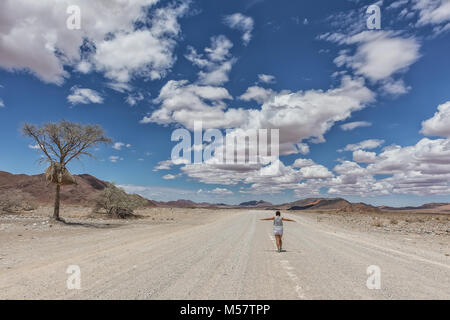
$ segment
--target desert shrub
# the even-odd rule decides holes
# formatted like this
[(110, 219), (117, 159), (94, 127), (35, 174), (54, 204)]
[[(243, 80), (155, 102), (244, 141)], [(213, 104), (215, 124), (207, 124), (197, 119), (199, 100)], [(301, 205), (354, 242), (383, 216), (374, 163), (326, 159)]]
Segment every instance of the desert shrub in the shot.
[(390, 222), (391, 224), (396, 225), (399, 223), (398, 220), (397, 220), (393, 218), (390, 220)]
[(375, 221), (372, 225), (376, 227), (384, 227), (384, 223), (383, 222), (378, 220), (379, 221)]
[(96, 200), (96, 205), (94, 209), (95, 212), (99, 212), (100, 210), (104, 210), (107, 214), (114, 218), (122, 218), (120, 219), (130, 218), (134, 216), (134, 211), (140, 207), (145, 206), (146, 200), (141, 197), (137, 195), (130, 195), (126, 193), (123, 189), (117, 187), (113, 184), (109, 184), (103, 191)]
[(31, 195), (20, 190), (7, 190), (5, 191), (0, 191), (0, 212), (9, 213), (14, 213), (24, 211), (29, 211), (33, 210), (37, 208), (37, 206), (33, 199)]

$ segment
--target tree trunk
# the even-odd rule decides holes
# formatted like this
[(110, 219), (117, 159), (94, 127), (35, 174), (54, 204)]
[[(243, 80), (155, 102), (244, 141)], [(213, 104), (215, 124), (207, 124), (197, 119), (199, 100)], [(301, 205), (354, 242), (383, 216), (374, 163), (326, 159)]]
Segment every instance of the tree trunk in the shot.
[(60, 208), (60, 186), (58, 183), (56, 186), (56, 191), (54, 207), (54, 211), (53, 218), (56, 220), (60, 220), (59, 214)]

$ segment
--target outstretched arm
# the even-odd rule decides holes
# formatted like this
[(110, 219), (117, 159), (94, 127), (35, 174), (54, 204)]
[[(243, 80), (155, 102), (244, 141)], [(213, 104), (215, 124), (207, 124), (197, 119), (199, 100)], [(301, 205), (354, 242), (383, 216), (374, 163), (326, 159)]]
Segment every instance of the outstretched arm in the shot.
[(269, 217), (271, 218), (264, 218), (259, 220), (263, 220), (261, 221), (265, 220), (274, 220), (274, 217)]
[(296, 221), (292, 219), (286, 218), (283, 217), (282, 220), (285, 221), (292, 222), (296, 222)]

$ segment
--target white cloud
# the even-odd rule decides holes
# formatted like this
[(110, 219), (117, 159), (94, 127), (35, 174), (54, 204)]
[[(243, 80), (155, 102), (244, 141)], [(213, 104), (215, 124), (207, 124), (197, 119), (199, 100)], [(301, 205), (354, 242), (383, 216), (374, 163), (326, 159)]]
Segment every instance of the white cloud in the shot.
[(296, 146), (299, 152), (300, 153), (304, 155), (308, 154), (310, 151), (310, 150), (309, 146), (305, 143), (298, 143)]
[(365, 121), (354, 121), (356, 122), (351, 122), (343, 124), (340, 126), (342, 130), (346, 131), (350, 131), (355, 129), (359, 127), (368, 127), (372, 125), (372, 123)]
[(215, 128), (234, 127), (240, 125), (243, 119), (247, 118), (246, 114), (248, 111), (241, 109), (230, 109), (225, 111), (226, 105), (224, 101), (232, 98), (226, 89), (218, 87), (189, 84), (187, 80), (175, 81), (171, 80), (162, 88), (159, 95), (153, 102), (161, 104), (160, 108), (152, 113), (150, 117), (144, 117), (140, 123), (146, 123), (153, 122), (161, 124), (179, 123), (188, 128), (193, 128), (194, 121), (203, 121), (204, 128)]
[(124, 159), (118, 156), (110, 156), (109, 159), (110, 162), (115, 163), (119, 161), (125, 160)]
[(168, 180), (172, 180), (176, 178), (176, 176), (171, 174), (166, 174), (168, 175), (165, 175), (164, 174), (163, 179)]
[(355, 150), (353, 153), (353, 161), (360, 163), (371, 163), (375, 162), (376, 158), (376, 153), (374, 152), (369, 152), (362, 150)]
[(396, 1), (395, 1), (388, 6), (387, 9), (390, 10), (399, 8), (405, 5), (410, 1), (408, 0), (398, 0)]
[(276, 78), (272, 75), (263, 74), (259, 74), (258, 77), (258, 79), (259, 81), (267, 84), (274, 83), (276, 82)]
[(303, 167), (300, 169), (301, 177), (304, 179), (317, 179), (330, 178), (334, 175), (324, 166), (320, 165), (312, 165), (314, 166), (309, 166)]
[(450, 101), (447, 102), (438, 106), (438, 110), (433, 117), (427, 120), (422, 122), (422, 128), (421, 133), (428, 136), (438, 136), (450, 138)]
[(353, 111), (361, 110), (374, 99), (373, 93), (365, 87), (363, 79), (354, 79), (344, 76), (339, 87), (327, 90), (313, 90), (293, 92), (284, 91), (274, 94), (272, 98), (264, 102), (259, 109), (226, 108), (225, 100), (232, 99), (226, 89), (217, 87), (192, 85), (185, 81), (170, 81), (162, 88), (158, 97), (154, 102), (160, 104), (160, 108), (155, 111), (149, 116), (142, 119), (141, 123), (155, 122), (161, 124), (179, 123), (192, 130), (194, 120), (203, 121), (204, 128), (240, 128), (244, 130), (255, 129), (280, 129), (280, 153), (285, 154), (307, 152), (305, 146), (301, 144), (303, 140), (312, 138), (316, 142), (323, 142), (325, 133), (333, 126), (335, 122), (347, 119)]
[(356, 53), (352, 56), (348, 50), (341, 51), (340, 55), (333, 61), (340, 67), (346, 66), (354, 70), (356, 74), (364, 76), (372, 81), (378, 81), (388, 79), (396, 73), (404, 71), (411, 65), (418, 60), (420, 46), (417, 40), (413, 37), (403, 37), (391, 31), (380, 31), (376, 32), (364, 31), (354, 35), (348, 36), (340, 34), (330, 34), (320, 37), (343, 45), (356, 45)]
[(378, 147), (384, 143), (384, 140), (374, 139), (368, 139), (355, 144), (349, 144), (344, 147), (344, 151), (353, 151), (369, 149), (374, 149)]
[(108, 82), (106, 85), (110, 88), (118, 92), (123, 93), (130, 91), (134, 88), (133, 87), (127, 83), (112, 82)]
[(384, 92), (385, 93), (396, 96), (400, 95), (405, 94), (411, 90), (411, 86), (406, 86), (403, 80), (398, 80), (396, 81), (391, 78), (388, 79), (382, 82), (382, 84), (381, 88)]
[(173, 164), (174, 163), (170, 160), (166, 160), (164, 161), (160, 161), (157, 166), (154, 167), (153, 171), (165, 170), (169, 170)]
[(301, 158), (297, 158), (299, 159), (296, 159), (292, 166), (295, 168), (300, 168), (307, 167), (315, 165), (315, 162), (313, 160), (309, 159)]
[(234, 194), (233, 191), (230, 190), (225, 188), (219, 188), (219, 187), (212, 190), (206, 190), (200, 189), (196, 192), (199, 194), (211, 194), (221, 196), (226, 196)]
[(188, 52), (185, 56), (187, 59), (202, 70), (198, 74), (199, 78), (198, 83), (206, 85), (221, 85), (229, 80), (229, 74), (236, 59), (231, 56), (230, 49), (234, 46), (229, 39), (222, 35), (211, 38), (211, 47), (205, 48), (205, 55), (197, 53), (197, 51), (192, 47), (188, 47)]
[(187, 162), (183, 159), (177, 159), (173, 160), (166, 160), (158, 162), (158, 164), (154, 167), (153, 171), (165, 170), (169, 170), (171, 169), (173, 165), (177, 165), (186, 164)]
[(80, 72), (81, 73), (85, 74), (89, 73), (92, 69), (92, 64), (86, 61), (80, 61), (76, 66), (76, 70)]
[(236, 14), (229, 15), (224, 18), (224, 22), (231, 28), (236, 29), (242, 32), (243, 32), (242, 38), (244, 45), (248, 45), (252, 37), (251, 33), (254, 27), (254, 20), (250, 17), (244, 15), (240, 13), (234, 13)]
[(135, 106), (136, 104), (144, 99), (144, 95), (140, 92), (136, 92), (138, 93), (130, 94), (125, 98), (126, 103), (130, 105), (131, 106)]
[(151, 30), (137, 30), (129, 33), (117, 33), (114, 39), (100, 43), (94, 56), (93, 60), (97, 69), (104, 72), (106, 77), (114, 81), (121, 83), (126, 83), (131, 80), (133, 76), (140, 76), (151, 80), (162, 79), (173, 64), (175, 60), (173, 53), (175, 42), (172, 38), (160, 38), (154, 34)]
[(252, 86), (247, 89), (245, 93), (240, 96), (239, 98), (244, 101), (248, 101), (253, 100), (261, 104), (262, 104), (267, 101), (274, 96), (275, 96), (276, 92), (271, 89), (268, 89), (256, 86)]
[[(296, 159), (294, 163), (289, 166), (280, 161), (266, 166), (252, 165), (223, 164), (215, 162), (183, 165), (180, 170), (187, 176), (207, 184), (236, 185), (241, 183), (247, 186), (240, 189), (240, 193), (259, 194), (268, 194), (281, 193), (291, 190), (297, 195), (319, 195), (324, 188), (328, 188), (328, 195), (354, 195), (367, 196), (401, 194), (434, 195), (450, 194), (450, 139), (433, 139), (424, 138), (414, 145), (405, 147), (394, 145), (385, 147), (380, 153), (365, 151), (379, 147), (385, 141), (374, 139), (368, 139), (355, 144), (347, 145), (345, 149), (353, 152), (353, 161), (343, 161), (331, 170), (309, 159), (303, 158)], [(364, 168), (362, 163), (367, 164)], [(438, 111), (442, 112), (443, 108)]]
[(299, 172), (301, 173), (301, 178), (306, 179), (312, 179), (331, 178), (333, 175), (327, 168), (321, 165), (316, 164), (313, 160), (309, 159), (301, 158), (297, 158), (291, 167), (296, 168), (300, 168)]
[[(159, 0), (147, 0), (125, 1), (120, 0), (102, 1), (74, 0), (50, 0), (34, 1), (32, 6), (29, 0), (5, 0), (0, 2), (0, 57), (0, 66), (8, 71), (23, 70), (29, 71), (45, 82), (61, 85), (69, 75), (65, 67), (74, 67), (78, 72), (87, 73), (92, 70), (103, 71), (107, 77), (115, 81), (125, 82), (135, 76), (141, 76), (151, 79), (160, 79), (174, 63), (173, 51), (180, 31), (177, 19), (184, 14), (188, 5), (184, 2), (177, 6), (172, 5), (154, 10), (150, 19), (146, 14), (146, 9), (154, 5)], [(69, 5), (78, 5), (81, 9), (81, 21), (82, 25), (80, 30), (71, 30), (66, 27), (67, 15), (66, 10)], [(91, 48), (97, 48), (91, 54), (80, 50), (87, 39)], [(152, 26), (147, 29), (135, 30), (135, 22), (142, 22)]]
[(364, 86), (364, 81), (360, 79), (352, 79), (348, 77), (344, 77), (339, 87), (325, 91), (319, 90), (298, 91), (294, 93), (284, 92), (275, 95), (261, 106), (260, 110), (250, 111), (247, 127), (252, 128), (278, 128), (280, 131), (280, 144), (290, 144), (296, 149), (295, 144), (299, 143), (303, 140), (313, 138), (315, 142), (321, 142), (325, 141), (324, 134), (333, 126), (335, 122), (345, 120), (350, 116), (352, 112), (362, 109), (365, 105), (373, 100), (373, 93)]
[(39, 150), (40, 149), (39, 145), (36, 144), (34, 145), (29, 144), (28, 147), (31, 149), (35, 150)]
[(131, 146), (131, 144), (126, 144), (122, 142), (117, 142), (113, 144), (112, 148), (113, 148), (120, 151), (123, 147), (130, 148)]
[(219, 195), (232, 195), (233, 193), (232, 191), (225, 188), (216, 188), (212, 190), (211, 193)]
[(447, 0), (414, 0), (414, 4), (413, 8), (419, 11), (419, 16), (418, 25), (427, 25), (429, 24), (434, 25), (446, 23), (450, 21), (450, 2)]
[[(251, 186), (247, 188), (241, 188), (240, 193), (266, 194), (281, 193), (292, 189), (297, 195), (319, 195), (322, 188), (328, 188), (328, 193), (334, 195), (358, 195), (365, 196), (403, 194), (432, 195), (450, 194), (450, 139), (439, 139), (433, 140), (424, 138), (415, 145), (403, 147), (399, 146), (390, 146), (384, 149), (381, 153), (369, 152), (359, 149), (354, 152), (354, 161), (343, 161), (333, 168), (333, 172), (309, 159), (299, 158), (290, 167), (279, 161), (277, 170), (272, 170), (273, 164), (267, 167), (268, 174), (262, 176), (259, 167), (204, 164), (206, 163), (183, 166), (182, 171), (190, 177), (197, 179), (201, 182), (209, 184), (235, 185), (239, 183)], [(356, 162), (367, 163), (367, 167), (363, 167)], [(376, 179), (378, 175), (387, 175), (388, 177)]]
[(86, 88), (81, 88), (77, 86), (73, 86), (71, 89), (71, 93), (67, 98), (68, 101), (73, 105), (80, 104), (84, 104), (95, 103), (99, 104), (103, 103), (103, 98), (99, 93), (94, 90)]
[(3, 99), (0, 98), (0, 108), (6, 107), (5, 106)]

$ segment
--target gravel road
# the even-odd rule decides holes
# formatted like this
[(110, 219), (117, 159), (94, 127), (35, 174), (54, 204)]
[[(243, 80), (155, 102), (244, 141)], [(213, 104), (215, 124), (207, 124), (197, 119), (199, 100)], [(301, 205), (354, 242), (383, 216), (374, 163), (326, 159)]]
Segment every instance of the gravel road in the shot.
[[(420, 249), (401, 241), (321, 223), (300, 214), (286, 214), (290, 218), (295, 219), (298, 223), (285, 223), (284, 252), (276, 253), (271, 228), (271, 222), (258, 220), (271, 212), (254, 210), (236, 211), (174, 223), (156, 224), (137, 222), (114, 228), (76, 228), (75, 232), (54, 232), (50, 230), (32, 238), (25, 236), (16, 241), (0, 241), (0, 299), (294, 299), (450, 299), (450, 257), (436, 251)], [(67, 289), (67, 270), (69, 265), (77, 265), (80, 269), (81, 289)], [(379, 267), (381, 288), (369, 290), (366, 284), (368, 278), (367, 269), (370, 265)]]

